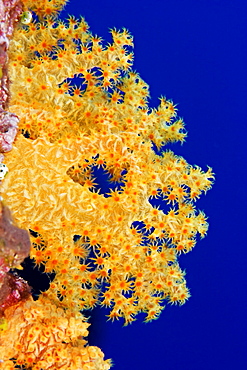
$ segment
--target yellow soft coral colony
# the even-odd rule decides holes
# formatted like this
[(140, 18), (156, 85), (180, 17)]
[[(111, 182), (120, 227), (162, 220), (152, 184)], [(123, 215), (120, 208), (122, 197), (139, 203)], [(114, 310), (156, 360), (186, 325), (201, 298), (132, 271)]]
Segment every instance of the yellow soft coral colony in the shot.
[[(113, 42), (105, 46), (100, 38), (91, 34), (85, 21), (71, 17), (65, 22), (45, 15), (36, 9), (41, 21), (33, 21), (17, 29), (10, 48), (11, 105), (9, 109), (20, 117), (20, 131), (12, 151), (6, 154), (5, 162), (10, 171), (2, 186), (2, 194), (20, 227), (29, 229), (32, 237), (32, 257), (37, 265), (45, 264), (45, 271), (56, 273), (48, 291), (43, 293), (40, 299), (49, 299), (58, 306), (75, 314), (84, 308), (90, 308), (100, 303), (111, 308), (110, 319), (123, 317), (126, 323), (132, 322), (138, 312), (146, 312), (146, 321), (158, 318), (165, 301), (182, 304), (190, 297), (183, 273), (178, 265), (177, 256), (182, 252), (187, 253), (194, 247), (197, 235), (204, 236), (208, 226), (203, 212), (196, 211), (194, 201), (212, 186), (213, 175), (210, 167), (205, 174), (200, 168), (189, 165), (183, 158), (161, 148), (168, 142), (183, 141), (185, 137), (183, 120), (176, 117), (176, 109), (172, 102), (162, 98), (158, 109), (148, 108), (148, 86), (137, 73), (130, 70), (133, 58), (131, 48), (133, 44), (132, 36), (125, 30), (111, 30)], [(105, 191), (98, 183), (99, 172), (109, 175), (110, 185)], [(155, 198), (167, 205), (164, 210), (154, 205)], [(153, 143), (160, 149), (160, 156), (153, 151)]]
[(17, 368), (37, 370), (43, 369), (55, 370), (59, 369), (64, 370), (94, 370), (99, 369), (106, 370), (110, 368), (110, 362), (103, 360), (103, 354), (99, 348), (92, 346), (85, 346), (86, 341), (81, 338), (88, 335), (87, 328), (89, 324), (85, 323), (71, 315), (65, 313), (63, 309), (58, 308), (47, 299), (42, 298), (37, 301), (30, 299), (9, 308), (5, 311), (5, 317), (8, 323), (8, 327), (1, 335), (1, 343), (5, 344), (0, 346), (0, 369), (7, 370), (11, 370)]

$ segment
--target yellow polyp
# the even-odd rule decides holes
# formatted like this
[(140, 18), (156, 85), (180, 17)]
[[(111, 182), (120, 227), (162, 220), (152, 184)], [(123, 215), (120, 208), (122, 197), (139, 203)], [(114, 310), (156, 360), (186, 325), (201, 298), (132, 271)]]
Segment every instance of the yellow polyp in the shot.
[(20, 265), (14, 267), (16, 268), (14, 269), (23, 270), (23, 267)]

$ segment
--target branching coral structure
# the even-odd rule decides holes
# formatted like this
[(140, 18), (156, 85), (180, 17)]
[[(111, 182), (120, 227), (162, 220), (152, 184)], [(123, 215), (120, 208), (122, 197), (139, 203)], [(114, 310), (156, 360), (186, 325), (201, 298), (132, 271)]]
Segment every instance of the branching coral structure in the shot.
[[(112, 42), (106, 46), (100, 37), (91, 34), (84, 19), (77, 20), (71, 16), (66, 22), (54, 17), (53, 10), (45, 11), (36, 1), (35, 18), (19, 25), (10, 44), (9, 74), (12, 82), (11, 89), (10, 111), (20, 117), (19, 131), (12, 151), (5, 155), (5, 163), (10, 170), (1, 187), (1, 193), (12, 212), (19, 227), (29, 230), (32, 243), (31, 256), (39, 267), (43, 265), (46, 273), (55, 273), (49, 289), (41, 294), (36, 303), (29, 299), (8, 310), (6, 315), (20, 323), (25, 312), (34, 304), (41, 309), (40, 302), (46, 303), (47, 311), (52, 304), (61, 314), (77, 318), (81, 310), (91, 308), (98, 304), (109, 307), (109, 319), (123, 318), (126, 324), (131, 323), (139, 312), (146, 313), (146, 322), (158, 318), (165, 302), (184, 304), (190, 295), (183, 272), (178, 265), (178, 255), (192, 251), (198, 236), (204, 237), (208, 227), (205, 214), (195, 209), (195, 201), (212, 186), (214, 176), (210, 167), (205, 173), (199, 167), (189, 165), (186, 160), (164, 148), (168, 142), (184, 141), (186, 136), (183, 120), (177, 116), (176, 105), (162, 97), (157, 110), (148, 107), (149, 90), (147, 85), (136, 72), (131, 71), (133, 60), (133, 38), (126, 29), (119, 31), (111, 29)], [(24, 326), (14, 329), (14, 336), (30, 332), (36, 339), (22, 344), (31, 357), (34, 370), (50, 368), (46, 362), (62, 353), (72, 352), (71, 345), (63, 338), (65, 327), (57, 334), (56, 347), (48, 348), (40, 354), (45, 345), (40, 338), (48, 337), (36, 320), (26, 330)], [(17, 365), (23, 363), (15, 343), (10, 349), (9, 358), (14, 358)], [(109, 361), (101, 365), (84, 365), (82, 361), (78, 368), (88, 369), (109, 368)], [(67, 365), (64, 369), (77, 369), (76, 365)], [(59, 7), (63, 1), (48, 2)], [(47, 329), (52, 331), (53, 319), (53, 315)]]

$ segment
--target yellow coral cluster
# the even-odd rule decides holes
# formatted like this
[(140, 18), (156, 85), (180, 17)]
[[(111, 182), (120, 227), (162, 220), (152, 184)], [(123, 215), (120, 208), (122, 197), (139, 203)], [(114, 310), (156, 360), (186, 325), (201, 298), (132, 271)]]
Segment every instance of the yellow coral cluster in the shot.
[(40, 17), (52, 16), (54, 15), (62, 9), (68, 0), (21, 0), (26, 9), (33, 11)]
[[(47, 17), (40, 22), (33, 21), (17, 30), (10, 46), (11, 110), (20, 117), (20, 131), (12, 151), (6, 154), (5, 162), (10, 172), (4, 181), (1, 192), (20, 227), (29, 229), (32, 237), (32, 257), (37, 265), (45, 264), (45, 272), (55, 272), (55, 277), (48, 290), (43, 295), (65, 309), (75, 312), (99, 303), (111, 308), (110, 319), (123, 317), (126, 323), (131, 323), (139, 312), (145, 312), (147, 321), (158, 318), (165, 301), (183, 304), (189, 296), (183, 272), (178, 265), (177, 256), (190, 251), (194, 247), (197, 235), (204, 236), (208, 227), (204, 213), (196, 211), (194, 201), (212, 186), (213, 175), (210, 167), (205, 173), (198, 167), (189, 165), (183, 158), (162, 149), (167, 142), (183, 141), (186, 135), (182, 119), (177, 118), (176, 108), (172, 102), (162, 98), (158, 109), (148, 108), (148, 87), (138, 74), (130, 70), (133, 59), (133, 38), (125, 29), (121, 31), (111, 30), (113, 42), (106, 46), (100, 38), (91, 34), (84, 19), (77, 20), (71, 17), (65, 22)], [(99, 173), (108, 175), (108, 181), (99, 182)], [(154, 154), (153, 145), (160, 149), (160, 154)], [(166, 207), (155, 205), (155, 199)]]
[(40, 299), (34, 302), (31, 298), (5, 310), (5, 319), (7, 322), (7, 326), (0, 336), (0, 369), (7, 370), (13, 370), (19, 368), (37, 370), (44, 369), (55, 370), (59, 369), (64, 370), (108, 370), (110, 367), (110, 360), (103, 361), (103, 354), (99, 348), (92, 346), (85, 346), (87, 342), (81, 338), (88, 335), (87, 327), (89, 326), (80, 319), (66, 313), (61, 309), (52, 304), (46, 299)]

